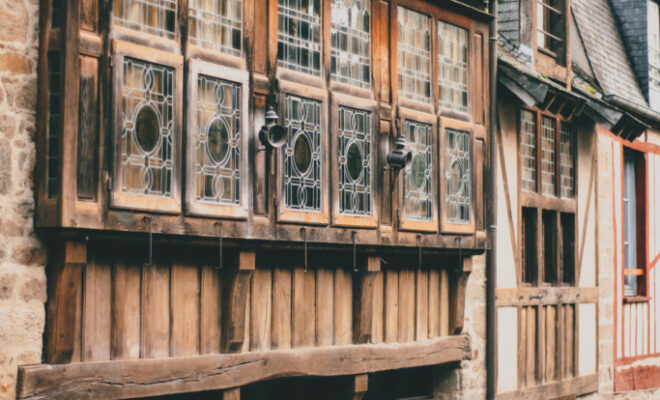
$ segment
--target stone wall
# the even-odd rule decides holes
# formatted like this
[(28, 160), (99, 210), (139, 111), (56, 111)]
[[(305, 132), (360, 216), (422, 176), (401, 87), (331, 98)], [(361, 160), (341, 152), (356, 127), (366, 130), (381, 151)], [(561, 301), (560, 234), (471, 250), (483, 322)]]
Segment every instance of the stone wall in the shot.
[(33, 190), (33, 176), (35, 161), (35, 128), (37, 77), (38, 33), (38, 0), (3, 0), (0, 6), (0, 400), (15, 399), (17, 365), (41, 363), (42, 337), (45, 321), (46, 281), (45, 270), (46, 254), (33, 232), (34, 197)]

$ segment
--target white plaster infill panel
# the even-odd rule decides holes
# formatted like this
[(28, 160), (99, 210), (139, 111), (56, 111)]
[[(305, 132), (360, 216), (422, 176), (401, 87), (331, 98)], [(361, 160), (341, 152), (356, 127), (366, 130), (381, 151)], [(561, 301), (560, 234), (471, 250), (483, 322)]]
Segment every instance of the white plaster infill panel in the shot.
[(579, 376), (584, 376), (596, 373), (597, 369), (597, 335), (596, 304), (579, 304), (578, 307), (579, 322), (578, 339), (579, 346), (578, 363), (579, 368), (578, 372)]
[(513, 307), (502, 307), (497, 309), (497, 380), (497, 389), (499, 393), (507, 392), (518, 388), (517, 377), (517, 308)]

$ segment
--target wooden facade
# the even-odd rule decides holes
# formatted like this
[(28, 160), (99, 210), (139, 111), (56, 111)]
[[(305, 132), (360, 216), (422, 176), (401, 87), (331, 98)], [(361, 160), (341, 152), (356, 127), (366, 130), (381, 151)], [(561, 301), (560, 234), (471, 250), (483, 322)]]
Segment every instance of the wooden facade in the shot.
[[(278, 0), (239, 0), (240, 31), (232, 42), (235, 55), (213, 50), (193, 41), (196, 2), (189, 0), (160, 2), (113, 0), (41, 1), (35, 225), (50, 249), (44, 364), (21, 367), (17, 398), (132, 398), (224, 389), (224, 398), (242, 398), (239, 387), (283, 376), (352, 377), (341, 386), (357, 399), (369, 390), (365, 374), (459, 362), (471, 356), (469, 341), (462, 333), (466, 283), (474, 256), (486, 251), (484, 173), (489, 122), (487, 12), (473, 5), (406, 0), (367, 1), (370, 71), (363, 88), (340, 82), (331, 76), (331, 1), (317, 2), (320, 42), (318, 75), (288, 69), (278, 57)], [(240, 139), (231, 142), (237, 157), (231, 202), (198, 201), (194, 147), (199, 79), (233, 84)], [(278, 113), (280, 124), (290, 127), (292, 97), (318, 106), (319, 152), (318, 201), (311, 211), (288, 206), (286, 150), (267, 147), (258, 138), (269, 106)], [(346, 215), (340, 209), (337, 144), (339, 108), (359, 109), (371, 117), (370, 199), (362, 216)], [(399, 94), (397, 17), (406, 8), (429, 18), (430, 102), (421, 104)], [(406, 209), (408, 167), (401, 171), (389, 167), (386, 157), (410, 120), (430, 125), (427, 218), (413, 218)], [(441, 105), (438, 84), (438, 20), (466, 31), (467, 111), (455, 112)], [(465, 213), (459, 223), (449, 218), (444, 200), (448, 195), (447, 128), (465, 133), (469, 157), (464, 178), (470, 188)], [(138, 138), (140, 179), (128, 172), (134, 148), (122, 142), (126, 132), (161, 122), (156, 139)], [(135, 105), (146, 96), (156, 120)], [(142, 78), (147, 89), (140, 93), (129, 83)], [(129, 188), (135, 177), (145, 192)]]

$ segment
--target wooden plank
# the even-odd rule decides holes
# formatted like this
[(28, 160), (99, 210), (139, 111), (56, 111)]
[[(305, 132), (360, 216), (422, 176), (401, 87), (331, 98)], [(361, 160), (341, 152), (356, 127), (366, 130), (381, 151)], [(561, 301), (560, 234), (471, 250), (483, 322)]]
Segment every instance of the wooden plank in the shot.
[[(465, 301), (466, 294), (465, 294), (469, 272), (455, 271), (451, 276), (452, 281), (449, 287), (449, 303), (450, 321), (449, 334), (460, 334), (462, 331), (464, 323)], [(465, 264), (469, 263), (471, 268), (471, 258), (467, 258), (462, 261)]]
[(80, 4), (81, 5), (80, 14), (80, 22), (81, 28), (87, 30), (92, 31), (96, 31), (98, 24), (98, 8), (99, 2), (95, 0), (82, 0)]
[(318, 346), (333, 345), (334, 325), (333, 321), (334, 317), (333, 313), (334, 305), (334, 279), (332, 269), (320, 268), (316, 271), (316, 316), (316, 342)]
[(565, 341), (565, 314), (564, 310), (565, 306), (562, 304), (557, 305), (556, 321), (557, 319), (556, 328), (556, 341), (557, 345), (556, 350), (556, 357), (555, 364), (557, 380), (562, 380), (565, 376), (564, 367)]
[(522, 388), (528, 386), (527, 383), (526, 367), (527, 357), (526, 353), (527, 349), (527, 307), (518, 307), (518, 315), (517, 322), (518, 320), (517, 333), (518, 340), (517, 353), (517, 376), (518, 388)]
[[(496, 289), (496, 305), (500, 307), (536, 304), (553, 305), (560, 302), (569, 303), (577, 303), (581, 304), (588, 303), (595, 303), (598, 301), (599, 291), (598, 287), (581, 288), (575, 287), (522, 287), (518, 288)], [(542, 296), (540, 300), (533, 297), (538, 295)]]
[(563, 396), (574, 395), (582, 395), (594, 392), (598, 390), (598, 374), (594, 374), (585, 376), (569, 379), (563, 381), (550, 383), (531, 387), (515, 391), (501, 393), (496, 395), (496, 400), (509, 400), (532, 399), (550, 399)]
[(350, 388), (350, 392), (352, 395), (352, 400), (360, 400), (364, 397), (368, 390), (368, 374), (361, 374), (351, 377)]
[(101, 361), (110, 359), (111, 316), (112, 302), (112, 268), (108, 260), (97, 255), (86, 265), (84, 277), (83, 326), (83, 361)]
[(399, 303), (398, 332), (399, 342), (407, 342), (415, 340), (415, 271), (408, 269), (402, 269), (399, 273)]
[(223, 311), (225, 321), (223, 324), (223, 351), (228, 352), (234, 352), (242, 350), (248, 334), (248, 327), (249, 321), (248, 317), (250, 284), (253, 273), (255, 269), (256, 253), (252, 251), (248, 252), (239, 252), (237, 263), (232, 270), (228, 269), (226, 273), (227, 287)]
[(574, 361), (575, 357), (574, 352), (574, 340), (575, 336), (574, 323), (574, 305), (566, 304), (565, 317), (566, 320), (565, 325), (565, 334), (566, 352), (564, 358), (565, 368), (564, 366), (565, 373), (565, 377), (574, 377)]
[(179, 357), (199, 354), (199, 325), (200, 295), (199, 270), (197, 266), (187, 264), (175, 263), (172, 265), (171, 280), (171, 316), (172, 320), (171, 355), (174, 357)]
[(398, 286), (398, 272), (391, 270), (384, 270), (384, 277), (385, 281), (384, 285), (385, 295), (384, 293), (385, 303), (384, 315), (385, 337), (385, 342), (389, 343), (398, 341), (398, 303), (399, 299)]
[(538, 339), (537, 348), (537, 361), (536, 365), (537, 373), (537, 382), (540, 384), (544, 383), (545, 373), (545, 354), (547, 353), (547, 349), (545, 321), (546, 320), (545, 313), (545, 307), (540, 304), (537, 308), (537, 341)]
[(352, 305), (353, 301), (352, 274), (341, 267), (334, 270), (334, 345), (344, 345), (352, 343), (352, 325), (353, 309)]
[(440, 272), (436, 269), (432, 269), (428, 271), (429, 276), (428, 289), (428, 313), (429, 337), (432, 338), (440, 335)]
[(449, 314), (450, 316), (449, 307), (449, 278), (448, 273), (446, 269), (441, 269), (440, 272), (440, 322), (440, 336), (445, 336), (449, 334)]
[(532, 307), (527, 307), (527, 329), (526, 352), (526, 380), (527, 386), (534, 386), (537, 382), (536, 376), (537, 354), (537, 324), (536, 307), (530, 306)]
[(259, 268), (255, 270), (252, 282), (251, 304), (250, 311), (251, 318), (250, 327), (250, 349), (253, 351), (261, 351), (270, 349), (271, 341), (271, 329), (272, 281), (272, 274), (270, 269)]
[(221, 286), (220, 273), (216, 270), (214, 266), (204, 265), (201, 270), (200, 305), (200, 354), (219, 353), (221, 348), (221, 323), (222, 319), (221, 294)]
[(399, 343), (337, 346), (283, 350), (257, 353), (253, 352), (173, 359), (151, 359), (116, 362), (75, 363), (59, 365), (20, 366), (17, 391), (19, 399), (34, 399), (41, 398), (74, 400), (92, 398), (119, 399), (232, 388), (271, 378), (285, 376), (329, 376), (362, 374), (386, 370), (408, 368), (458, 362), (467, 359), (470, 355), (469, 339), (465, 336), (453, 336), (403, 344)]
[(545, 358), (546, 362), (545, 373), (545, 378), (546, 382), (557, 380), (556, 369), (556, 351), (557, 347), (556, 334), (556, 306), (546, 306), (546, 354)]
[(240, 400), (241, 398), (240, 393), (240, 388), (235, 388), (231, 389), (228, 389), (222, 392), (222, 400)]
[(415, 333), (416, 340), (421, 340), (429, 338), (429, 316), (428, 303), (429, 299), (428, 284), (428, 271), (417, 270), (416, 273), (416, 294), (415, 317), (416, 324)]
[(267, 35), (267, 24), (261, 21), (266, 21), (268, 8), (267, 4), (268, 0), (254, 0), (254, 15), (255, 20), (260, 22), (254, 24), (254, 71), (260, 73), (266, 73), (267, 43), (268, 42)]
[(169, 357), (170, 348), (170, 267), (166, 265), (145, 264), (142, 268), (142, 312), (140, 358), (148, 358)]
[(302, 266), (296, 266), (293, 272), (292, 305), (292, 347), (313, 346), (315, 343), (315, 275), (313, 271), (305, 272)]
[(111, 357), (115, 360), (138, 358), (140, 353), (140, 287), (141, 271), (139, 266), (135, 263), (128, 263), (121, 259), (115, 264), (112, 287), (113, 297), (112, 312)]
[(291, 301), (292, 279), (292, 275), (290, 270), (286, 268), (276, 267), (273, 272), (273, 294), (272, 329), (271, 336), (273, 349), (286, 349), (291, 347), (291, 313), (292, 305)]
[(373, 295), (373, 311), (371, 316), (372, 320), (372, 325), (371, 343), (379, 343), (384, 341), (384, 273), (379, 271), (380, 272), (373, 272), (375, 275)]

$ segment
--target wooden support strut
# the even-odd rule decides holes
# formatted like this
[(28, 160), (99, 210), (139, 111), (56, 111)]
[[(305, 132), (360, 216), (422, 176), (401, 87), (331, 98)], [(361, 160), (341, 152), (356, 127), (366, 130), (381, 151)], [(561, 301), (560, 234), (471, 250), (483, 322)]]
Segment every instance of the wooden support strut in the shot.
[(223, 348), (225, 352), (238, 352), (244, 343), (246, 324), (246, 312), (248, 291), (250, 290), (250, 281), (255, 269), (256, 253), (252, 251), (248, 252), (244, 251), (239, 253), (237, 265), (233, 271), (229, 271), (231, 275), (228, 281), (228, 285), (226, 307), (223, 324), (224, 337)]
[[(359, 311), (359, 322), (357, 343), (373, 343), (375, 338), (374, 331), (379, 323), (382, 324), (382, 306), (383, 302), (381, 264), (380, 257), (369, 256), (367, 262), (367, 269), (362, 278), (359, 300), (356, 306)], [(380, 285), (377, 284), (380, 277)]]
[(459, 258), (459, 262), (460, 266), (457, 270), (453, 272), (453, 283), (450, 287), (450, 334), (458, 335), (462, 332), (464, 323), (465, 301), (467, 281), (470, 273), (472, 270), (472, 260), (469, 256), (465, 258)]

